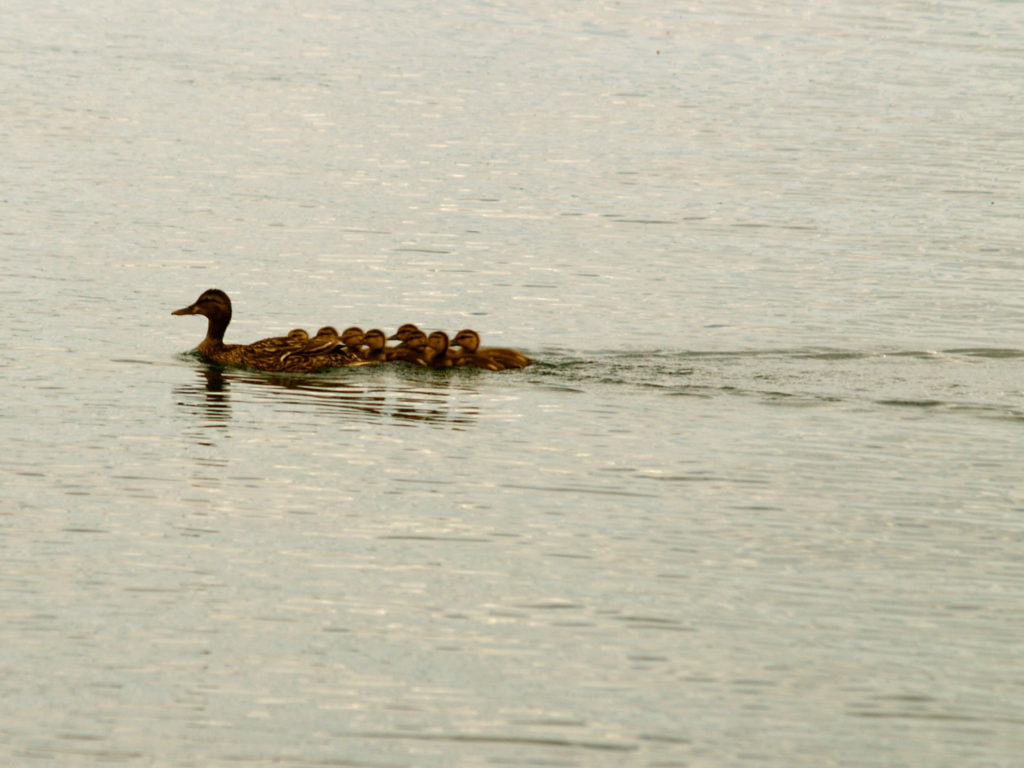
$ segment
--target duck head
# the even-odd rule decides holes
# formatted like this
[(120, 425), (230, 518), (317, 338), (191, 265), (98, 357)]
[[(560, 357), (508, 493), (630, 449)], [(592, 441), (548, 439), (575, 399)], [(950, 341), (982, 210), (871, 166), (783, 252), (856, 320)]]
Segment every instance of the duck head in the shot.
[(186, 307), (173, 311), (172, 315), (202, 315), (207, 317), (209, 321), (207, 338), (221, 340), (231, 319), (232, 313), (232, 304), (226, 293), (218, 289), (210, 289), (203, 292), (194, 303)]
[(210, 289), (203, 292), (193, 304), (174, 311), (170, 314), (178, 315), (201, 314), (208, 317), (218, 314), (225, 314), (230, 318), (232, 310), (231, 302), (226, 293), (218, 289)]

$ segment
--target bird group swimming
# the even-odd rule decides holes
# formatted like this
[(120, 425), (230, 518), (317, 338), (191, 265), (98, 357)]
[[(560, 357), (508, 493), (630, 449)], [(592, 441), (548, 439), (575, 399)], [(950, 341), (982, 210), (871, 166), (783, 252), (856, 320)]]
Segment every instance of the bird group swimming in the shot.
[[(196, 350), (205, 360), (222, 365), (237, 365), (271, 372), (310, 373), (336, 367), (398, 362), (435, 368), (468, 366), (495, 371), (524, 367), (533, 361), (512, 349), (480, 347), (479, 333), (468, 329), (460, 331), (451, 339), (443, 330), (426, 333), (413, 324), (404, 324), (390, 337), (377, 327), (366, 331), (351, 326), (340, 333), (332, 326), (323, 326), (312, 337), (303, 329), (294, 329), (284, 336), (266, 338), (249, 344), (225, 344), (223, 338), (232, 316), (232, 304), (226, 293), (218, 289), (210, 289), (203, 292), (193, 304), (171, 312), (175, 315), (202, 315), (208, 318), (207, 334)], [(388, 346), (387, 341), (398, 340), (398, 345)]]

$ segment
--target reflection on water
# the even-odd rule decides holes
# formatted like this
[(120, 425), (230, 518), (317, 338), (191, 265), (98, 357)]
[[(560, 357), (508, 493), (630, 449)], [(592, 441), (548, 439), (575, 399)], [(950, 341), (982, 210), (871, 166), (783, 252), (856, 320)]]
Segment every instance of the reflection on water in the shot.
[(213, 366), (205, 366), (196, 370), (202, 380), (201, 384), (186, 384), (174, 388), (174, 394), (179, 398), (178, 405), (203, 418), (202, 428), (225, 428), (231, 417), (231, 407), (228, 386), (220, 369)]
[(478, 414), (477, 405), (459, 402), (458, 395), (473, 394), (474, 388), (467, 383), (471, 375), (460, 377), (466, 381), (454, 382), (452, 377), (463, 373), (389, 366), (387, 373), (362, 368), (312, 375), (266, 374), (254, 371), (226, 369), (200, 362), (196, 369), (199, 382), (174, 387), (179, 406), (201, 419), (203, 428), (224, 428), (231, 419), (232, 398), (253, 401), (272, 400), (276, 407), (292, 407), (341, 418), (370, 423), (386, 421), (412, 425), (427, 425), (449, 429), (462, 429), (473, 424)]

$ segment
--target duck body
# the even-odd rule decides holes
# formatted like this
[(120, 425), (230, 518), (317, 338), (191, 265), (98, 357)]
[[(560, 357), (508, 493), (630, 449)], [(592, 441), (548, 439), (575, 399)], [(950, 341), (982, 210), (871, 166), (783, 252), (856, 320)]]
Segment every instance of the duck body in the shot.
[(207, 334), (196, 350), (208, 361), (222, 365), (238, 365), (265, 371), (304, 373), (359, 363), (356, 357), (342, 348), (336, 331), (328, 325), (323, 328), (311, 339), (299, 328), (287, 336), (266, 338), (249, 344), (225, 344), (223, 338), (232, 316), (232, 306), (227, 294), (218, 289), (211, 289), (203, 292), (193, 304), (173, 312), (174, 315), (202, 315), (208, 318)]
[(296, 337), (296, 343), (292, 344), (281, 356), (281, 363), (285, 362), (289, 357), (296, 355), (304, 355), (309, 356), (324, 353), (332, 353), (341, 345), (341, 341), (335, 328), (331, 326), (324, 326), (318, 330), (313, 337), (301, 340)]
[(493, 347), (481, 348), (479, 335), (476, 331), (465, 329), (457, 333), (451, 344), (461, 347), (462, 352), (456, 359), (456, 365), (468, 365), (489, 370), (497, 371), (522, 368), (530, 364), (533, 360), (513, 349)]
[(336, 329), (332, 326), (325, 326), (320, 328), (314, 336), (302, 347), (302, 351), (307, 354), (328, 353), (335, 351), (338, 346), (342, 345), (342, 341)]

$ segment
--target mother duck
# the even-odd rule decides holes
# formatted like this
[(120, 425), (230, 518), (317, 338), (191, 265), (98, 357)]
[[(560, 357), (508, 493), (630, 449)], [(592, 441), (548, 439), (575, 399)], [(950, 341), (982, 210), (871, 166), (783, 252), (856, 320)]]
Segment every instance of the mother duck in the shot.
[(266, 371), (308, 373), (330, 368), (362, 363), (357, 357), (339, 345), (326, 349), (310, 344), (303, 339), (290, 336), (266, 338), (249, 344), (225, 344), (223, 338), (232, 316), (232, 304), (226, 293), (218, 289), (210, 289), (203, 292), (193, 304), (172, 312), (173, 315), (202, 315), (208, 318), (207, 334), (196, 350), (205, 360), (222, 365), (239, 365)]

